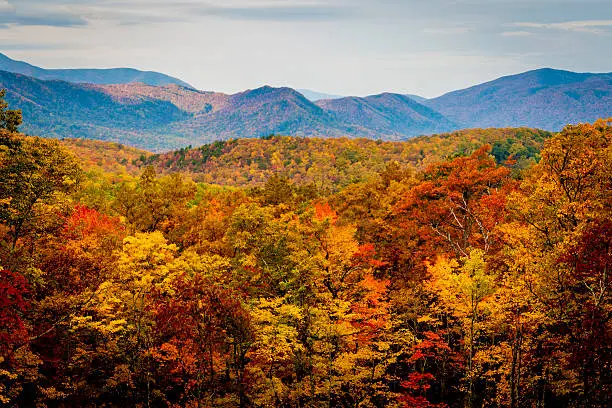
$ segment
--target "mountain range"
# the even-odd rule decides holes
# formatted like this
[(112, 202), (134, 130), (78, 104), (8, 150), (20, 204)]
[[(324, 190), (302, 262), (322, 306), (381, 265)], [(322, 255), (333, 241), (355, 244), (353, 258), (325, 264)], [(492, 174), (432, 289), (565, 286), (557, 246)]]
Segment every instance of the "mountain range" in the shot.
[(182, 81), (161, 74), (130, 70), (132, 76), (119, 74), (122, 70), (81, 70), (46, 70), (0, 56), (0, 88), (6, 88), (9, 105), (23, 110), (25, 124), (21, 129), (27, 133), (59, 138), (72, 137), (115, 141), (150, 150), (161, 151), (235, 138), (261, 137), (273, 134), (327, 137), (362, 137), (390, 140), (402, 140), (419, 135), (431, 134), (476, 127), (535, 127), (555, 132), (568, 123), (591, 122), (599, 118), (612, 116), (612, 74), (585, 74), (549, 69), (542, 69), (506, 77), (431, 99), (410, 95), (387, 93), (362, 97), (339, 97), (317, 99), (316, 94), (285, 88), (262, 87), (233, 94), (197, 90)]
[(18, 61), (10, 58), (4, 54), (0, 53), (0, 70), (21, 74), (45, 80), (61, 80), (78, 83), (105, 84), (112, 84), (138, 82), (144, 83), (149, 85), (160, 86), (171, 84), (177, 84), (183, 86), (192, 88), (192, 86), (176, 78), (161, 73), (149, 71), (142, 71), (130, 68), (94, 69), (46, 69), (38, 67), (22, 61)]

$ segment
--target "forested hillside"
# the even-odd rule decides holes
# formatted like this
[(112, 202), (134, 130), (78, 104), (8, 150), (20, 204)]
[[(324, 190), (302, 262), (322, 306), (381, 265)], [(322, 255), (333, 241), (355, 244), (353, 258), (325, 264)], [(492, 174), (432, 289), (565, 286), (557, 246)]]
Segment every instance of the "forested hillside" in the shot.
[(400, 139), (412, 136), (442, 132), (457, 129), (457, 125), (439, 113), (425, 106), (408, 96), (390, 93), (378, 94), (361, 98), (357, 97), (349, 97), (330, 100), (320, 100), (315, 103), (323, 108), (341, 122), (347, 124), (350, 128), (350, 133), (375, 138), (383, 134), (389, 139)]
[(7, 89), (6, 98), (12, 106), (17, 106), (23, 113), (25, 120), (23, 131), (30, 134), (59, 138), (66, 136), (112, 141), (122, 141), (134, 146), (147, 146), (153, 150), (174, 143), (181, 145), (187, 145), (189, 140), (182, 140), (174, 135), (160, 134), (160, 130), (174, 121), (189, 118), (190, 114), (180, 109), (168, 101), (149, 98), (140, 98), (137, 102), (123, 103), (93, 86), (60, 81), (44, 81), (21, 75), (0, 71), (0, 89)]
[[(317, 407), (608, 407), (612, 402), (610, 271), (612, 260), (612, 120), (570, 127), (540, 143), (546, 134), (528, 130), (476, 130), (421, 139), (412, 145), (341, 140), (335, 142), (278, 137), (207, 146), (143, 160), (164, 168), (164, 175), (147, 165), (135, 176), (126, 175), (139, 152), (113, 146), (127, 166), (120, 175), (86, 168), (68, 149), (87, 149), (81, 142), (35, 138), (16, 133), (20, 116), (2, 104), (0, 113), (0, 403), (5, 406)], [(334, 189), (309, 181), (296, 159), (330, 148), (336, 163), (363, 163), (365, 176), (354, 177), (349, 171), (332, 173)], [(219, 169), (235, 162), (243, 152), (257, 152), (257, 167), (240, 165), (252, 173), (252, 180), (220, 175), (214, 187), (170, 170), (204, 167), (227, 154), (227, 162), (216, 161), (217, 174), (231, 174)], [(108, 161), (104, 152), (89, 161)], [(200, 162), (190, 163), (192, 153)]]
[(434, 99), (422, 102), (462, 126), (473, 127), (491, 127), (528, 126), (555, 131), (562, 129), (567, 123), (576, 123), (591, 122), (599, 118), (611, 115), (612, 103), (612, 73), (579, 73), (550, 69), (540, 69), (505, 77), (469, 88), (452, 92)]
[(143, 165), (152, 154), (152, 153), (118, 143), (97, 141), (84, 139), (61, 139), (60, 144), (73, 153), (78, 159), (83, 170), (88, 171), (99, 171), (117, 174), (125, 173), (130, 175), (134, 175), (138, 174), (142, 171)]
[(159, 172), (177, 171), (190, 173), (195, 180), (218, 184), (245, 186), (261, 185), (272, 175), (281, 175), (298, 184), (313, 183), (321, 187), (335, 187), (368, 180), (383, 170), (388, 163), (395, 162), (413, 170), (425, 168), (428, 164), (458, 155), (470, 154), (485, 144), (491, 144), (495, 157), (502, 162), (511, 156), (525, 167), (530, 159), (537, 158), (545, 140), (551, 133), (530, 129), (477, 129), (411, 139), (405, 142), (386, 142), (367, 139), (349, 139), (345, 138), (325, 139), (272, 136), (261, 139), (244, 139), (217, 142), (197, 148), (185, 149), (149, 157), (146, 164), (154, 165)]
[(273, 175), (282, 176), (297, 184), (314, 183), (321, 187), (332, 188), (370, 179), (382, 171), (387, 164), (394, 162), (413, 171), (422, 170), (432, 163), (461, 155), (468, 155), (486, 144), (492, 145), (492, 155), (500, 162), (510, 159), (516, 161), (514, 168), (524, 168), (537, 161), (545, 140), (550, 137), (551, 133), (533, 129), (474, 129), (439, 135), (419, 137), (403, 142), (387, 142), (364, 139), (332, 138), (328, 139), (269, 136), (259, 139), (237, 139), (216, 142), (196, 148), (186, 148), (162, 154), (153, 154), (113, 143), (76, 139), (63, 139), (62, 144), (75, 153), (88, 169), (98, 168), (105, 171), (118, 172), (123, 171), (133, 175), (143, 170), (145, 166), (152, 165), (160, 173), (177, 172), (187, 174), (195, 180), (214, 184), (238, 186), (261, 186)]

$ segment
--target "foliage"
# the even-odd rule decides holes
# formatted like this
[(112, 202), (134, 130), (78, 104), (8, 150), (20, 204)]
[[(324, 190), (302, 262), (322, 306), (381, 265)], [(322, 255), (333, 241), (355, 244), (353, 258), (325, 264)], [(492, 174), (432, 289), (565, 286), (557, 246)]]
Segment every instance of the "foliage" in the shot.
[[(400, 145), (342, 139), (331, 141), (271, 137), (262, 140), (223, 142), (201, 151), (217, 174), (232, 174), (236, 177), (216, 180), (226, 186), (197, 183), (181, 173), (158, 174), (151, 165), (135, 176), (136, 167), (115, 167), (121, 174), (90, 172), (85, 178), (76, 159), (56, 142), (0, 130), (0, 403), (4, 406), (55, 406), (424, 407), (569, 407), (610, 405), (611, 340), (610, 269), (612, 262), (612, 146), (612, 122), (600, 121), (590, 125), (570, 126), (547, 141), (536, 164), (534, 149), (520, 167), (508, 160), (504, 148), (520, 159), (519, 141), (508, 142), (507, 131), (484, 131), (478, 140), (473, 132), (434, 137)], [(255, 189), (225, 160), (252, 158), (257, 168), (248, 166)], [(100, 160), (133, 156), (117, 146)], [(330, 166), (319, 156), (325, 146), (336, 165)], [(418, 149), (416, 165), (409, 160)], [(185, 159), (195, 151), (183, 150)]]
[[(401, 142), (386, 142), (363, 139), (338, 138), (334, 139), (301, 138), (282, 136), (270, 136), (263, 139), (245, 139), (221, 141), (195, 148), (189, 148), (147, 157), (145, 163), (156, 167), (159, 172), (186, 172), (198, 181), (225, 185), (250, 186), (261, 186), (274, 175), (284, 177), (298, 185), (312, 184), (321, 189), (339, 189), (349, 184), (368, 181), (384, 170), (387, 164), (397, 162), (400, 166), (421, 170), (436, 162), (461, 155), (468, 156), (485, 144), (495, 145), (493, 152), (499, 164), (508, 162), (509, 167), (516, 170), (524, 169), (539, 159), (539, 153), (549, 133), (530, 129), (476, 129), (438, 135), (420, 137)], [(134, 164), (141, 164), (137, 159)]]
[(12, 110), (8, 109), (8, 103), (4, 99), (6, 95), (6, 90), (0, 90), (0, 129), (4, 129), (10, 132), (17, 132), (17, 128), (22, 122), (22, 115), (20, 110)]

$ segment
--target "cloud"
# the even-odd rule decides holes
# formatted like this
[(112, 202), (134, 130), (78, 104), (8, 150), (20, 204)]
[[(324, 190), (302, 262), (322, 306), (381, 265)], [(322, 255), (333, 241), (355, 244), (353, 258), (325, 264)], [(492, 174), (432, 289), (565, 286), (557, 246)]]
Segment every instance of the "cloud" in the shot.
[(595, 34), (602, 34), (609, 30), (606, 29), (612, 28), (612, 20), (583, 20), (581, 21), (570, 21), (554, 23), (546, 23), (524, 22), (515, 23), (514, 26), (518, 27), (540, 29), (545, 29), (566, 31)]
[(466, 34), (474, 29), (470, 27), (443, 27), (441, 28), (427, 28), (423, 29), (423, 33), (427, 34), (444, 35), (455, 35)]
[(5, 51), (27, 51), (56, 50), (62, 50), (66, 49), (66, 46), (62, 44), (38, 44), (15, 42), (16, 43), (8, 42), (0, 42), (0, 50)]
[(14, 10), (14, 7), (7, 1), (9, 0), (0, 0), (0, 12), (9, 12)]
[(256, 0), (0, 0), (0, 49), (14, 50), (15, 57), (48, 67), (98, 67), (131, 66), (171, 73), (205, 89), (216, 89), (232, 92), (266, 83), (293, 85), (341, 94), (362, 94), (394, 89), (431, 95), (502, 75), (544, 66), (581, 71), (611, 71), (612, 55), (601, 51), (607, 49), (611, 34), (612, 0)]
[(528, 37), (533, 35), (533, 33), (528, 31), (506, 31), (501, 33), (501, 35), (505, 37)]
[(96, 21), (106, 21), (124, 25), (140, 25), (160, 23), (192, 22), (205, 17), (242, 21), (287, 22), (312, 22), (338, 20), (352, 16), (356, 9), (342, 0), (325, 0), (325, 2), (310, 0), (259, 0), (243, 1), (229, 0), (225, 1), (211, 0), (205, 2), (193, 0), (166, 1), (150, 0), (19, 0), (19, 7), (13, 6), (6, 0), (0, 0), (0, 12), (5, 6), (8, 12), (0, 16), (0, 24), (66, 26), (80, 26)]
[(0, 27), (5, 28), (12, 25), (27, 26), (75, 27), (87, 25), (87, 21), (81, 16), (70, 11), (63, 4), (55, 4), (51, 2), (34, 2), (9, 0), (0, 0)]
[(279, 5), (230, 7), (224, 6), (205, 6), (195, 9), (199, 14), (238, 20), (277, 21), (316, 21), (335, 20), (347, 17), (353, 14), (354, 9), (347, 7), (316, 5), (303, 5)]
[(0, 16), (0, 25), (5, 26), (13, 25), (32, 26), (42, 26), (65, 27), (74, 27), (87, 25), (87, 21), (81, 17), (68, 14), (56, 13), (49, 13), (41, 12), (39, 13), (19, 13), (7, 14)]

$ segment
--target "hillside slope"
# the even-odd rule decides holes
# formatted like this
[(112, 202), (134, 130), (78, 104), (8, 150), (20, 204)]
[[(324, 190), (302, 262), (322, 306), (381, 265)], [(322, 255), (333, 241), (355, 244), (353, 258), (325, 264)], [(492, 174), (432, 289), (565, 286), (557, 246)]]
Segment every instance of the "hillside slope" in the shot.
[(346, 127), (337, 121), (327, 112), (311, 102), (298, 92), (290, 88), (274, 88), (265, 86), (260, 88), (231, 95), (224, 107), (209, 114), (197, 115), (184, 123), (173, 124), (172, 131), (186, 135), (200, 135), (199, 140), (208, 137), (210, 141), (221, 139), (252, 137), (258, 137), (277, 133), (298, 136), (316, 136), (329, 137), (347, 135)]
[(56, 138), (74, 137), (121, 142), (139, 147), (154, 149), (174, 144), (179, 146), (189, 144), (161, 131), (170, 123), (187, 119), (190, 115), (169, 102), (150, 98), (143, 98), (133, 103), (120, 103), (107, 94), (88, 86), (62, 81), (45, 81), (18, 74), (0, 71), (0, 88), (7, 89), (6, 99), (10, 106), (22, 110), (25, 124), (21, 128), (25, 133)]
[(226, 94), (216, 92), (200, 91), (179, 85), (173, 84), (161, 86), (155, 86), (139, 83), (130, 83), (128, 84), (90, 85), (91, 88), (99, 90), (113, 97), (116, 101), (127, 104), (136, 104), (143, 100), (152, 99), (170, 102), (185, 112), (194, 113), (207, 113), (221, 109), (227, 106), (230, 96)]
[(87, 170), (98, 169), (108, 172), (138, 174), (148, 165), (153, 165), (159, 173), (178, 172), (188, 174), (196, 180), (214, 184), (237, 186), (259, 186), (274, 174), (280, 174), (299, 184), (314, 183), (323, 187), (333, 188), (367, 179), (384, 170), (388, 163), (396, 162), (403, 167), (419, 171), (433, 163), (460, 155), (468, 155), (485, 144), (492, 145), (492, 155), (501, 163), (511, 156), (515, 159), (517, 168), (523, 168), (537, 157), (550, 133), (535, 129), (519, 128), (514, 129), (473, 129), (415, 138), (402, 142), (340, 138), (304, 138), (285, 136), (271, 136), (260, 139), (235, 139), (227, 141), (220, 141), (194, 148), (181, 149), (161, 154), (154, 154), (115, 143), (76, 139), (65, 139), (61, 143), (77, 155)]
[(548, 69), (541, 69), (502, 78), (466, 89), (453, 92), (424, 102), (428, 106), (434, 109), (464, 127), (493, 127), (522, 126), (535, 127), (550, 130), (560, 130), (565, 124), (572, 123), (592, 122), (599, 118), (612, 116), (612, 73), (604, 74), (577, 73)]
[(468, 155), (485, 144), (492, 145), (492, 153), (500, 163), (511, 156), (517, 161), (516, 166), (522, 168), (538, 155), (550, 133), (535, 129), (519, 128), (515, 129), (474, 129), (414, 138), (403, 142), (398, 142), (364, 139), (332, 138), (328, 139), (273, 136), (260, 139), (243, 139), (217, 142), (196, 148), (179, 150), (148, 157), (145, 163), (155, 166), (159, 172), (187, 172), (196, 180), (222, 185), (249, 186), (262, 185), (272, 174), (282, 174), (297, 184), (314, 183), (320, 187), (332, 188), (367, 179), (383, 170), (388, 163), (395, 162), (406, 168), (422, 169), (433, 163), (460, 155)]
[(124, 173), (134, 175), (139, 174), (142, 170), (143, 160), (153, 155), (150, 152), (116, 143), (83, 139), (62, 139), (59, 143), (72, 152), (79, 160), (81, 167), (86, 171), (98, 170), (109, 173), (123, 174)]
[(378, 94), (361, 98), (355, 97), (318, 101), (317, 105), (334, 115), (337, 120), (348, 125), (350, 133), (373, 138), (400, 139), (412, 136), (444, 132), (456, 129), (456, 125), (442, 115), (404, 95), (388, 93)]

